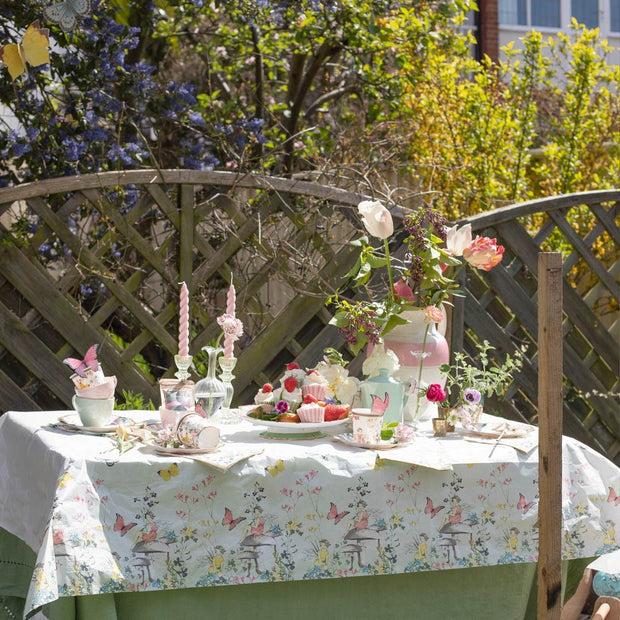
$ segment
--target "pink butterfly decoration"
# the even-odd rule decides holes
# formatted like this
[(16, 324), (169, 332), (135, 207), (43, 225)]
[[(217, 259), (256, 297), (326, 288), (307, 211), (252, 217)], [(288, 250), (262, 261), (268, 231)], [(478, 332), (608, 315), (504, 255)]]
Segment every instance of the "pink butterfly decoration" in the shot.
[(372, 399), (371, 412), (374, 415), (383, 415), (389, 404), (389, 395), (386, 391), (383, 401), (378, 395), (372, 395)]
[(80, 376), (84, 378), (86, 367), (96, 371), (100, 368), (97, 359), (97, 351), (98, 345), (96, 344), (89, 348), (83, 360), (68, 357), (62, 361), (67, 365), (76, 373)]

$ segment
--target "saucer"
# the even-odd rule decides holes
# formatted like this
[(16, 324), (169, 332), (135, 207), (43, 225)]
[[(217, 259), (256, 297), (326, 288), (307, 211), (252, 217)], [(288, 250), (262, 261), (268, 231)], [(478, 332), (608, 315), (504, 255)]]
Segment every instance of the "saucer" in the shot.
[(121, 416), (114, 419), (107, 425), (98, 427), (88, 426), (84, 426), (81, 421), (78, 413), (62, 415), (58, 418), (59, 426), (66, 430), (88, 434), (100, 434), (113, 433), (116, 431), (118, 424), (135, 424), (134, 420)]

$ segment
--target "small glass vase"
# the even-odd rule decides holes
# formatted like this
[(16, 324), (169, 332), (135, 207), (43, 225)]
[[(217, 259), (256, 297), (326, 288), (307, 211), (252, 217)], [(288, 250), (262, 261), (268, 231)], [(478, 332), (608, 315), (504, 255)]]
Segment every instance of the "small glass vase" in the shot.
[(212, 418), (220, 409), (225, 401), (226, 393), (226, 387), (223, 381), (216, 377), (216, 369), (217, 357), (224, 349), (207, 346), (201, 349), (208, 354), (208, 359), (207, 376), (196, 383), (195, 390), (196, 412), (207, 418)]

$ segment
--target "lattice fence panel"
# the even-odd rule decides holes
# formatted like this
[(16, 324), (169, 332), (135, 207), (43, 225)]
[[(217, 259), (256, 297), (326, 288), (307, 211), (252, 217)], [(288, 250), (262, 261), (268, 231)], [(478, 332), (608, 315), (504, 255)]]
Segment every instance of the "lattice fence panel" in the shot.
[[(352, 359), (336, 329), (328, 325), (331, 315), (323, 303), (350, 268), (356, 256), (346, 242), (360, 234), (355, 207), (363, 197), (358, 193), (302, 181), (226, 173), (175, 170), (110, 173), (50, 180), (0, 191), (0, 410), (64, 409), (70, 405), (72, 386), (62, 358), (83, 354), (92, 343), (100, 343), (100, 358), (108, 374), (116, 374), (120, 387), (158, 402), (157, 379), (173, 374), (173, 356), (177, 349), (179, 281), (187, 281), (191, 296), (191, 351), (202, 374), (200, 350), (220, 334), (215, 318), (224, 311), (227, 289), (232, 277), (247, 337), (237, 344), (236, 403), (249, 402), (260, 385), (278, 378), (285, 363), (294, 360), (306, 367), (317, 363), (327, 346), (339, 349), (350, 362), (351, 372), (361, 377), (362, 355)], [(475, 232), (497, 237), (507, 250), (502, 264), (485, 274), (471, 269), (461, 272), (464, 297), (454, 299), (451, 349), (475, 353), (475, 343), (489, 339), (499, 358), (521, 346), (527, 350), (525, 367), (508, 389), (505, 399), (488, 404), (507, 417), (536, 422), (537, 382), (537, 252), (561, 249), (564, 257), (564, 319), (565, 431), (617, 460), (620, 454), (618, 400), (609, 395), (619, 392), (619, 352), (618, 273), (620, 269), (619, 190), (537, 200), (469, 218)], [(396, 244), (395, 255), (405, 251)]]

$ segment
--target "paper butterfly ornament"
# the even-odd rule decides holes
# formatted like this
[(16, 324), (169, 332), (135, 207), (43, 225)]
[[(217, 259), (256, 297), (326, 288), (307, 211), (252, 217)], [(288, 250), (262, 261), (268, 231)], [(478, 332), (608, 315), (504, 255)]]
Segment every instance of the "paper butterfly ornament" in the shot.
[(386, 392), (383, 400), (378, 395), (372, 395), (372, 400), (371, 411), (373, 415), (384, 415), (385, 411), (389, 405), (389, 394)]
[(37, 20), (29, 26), (24, 35), (21, 43), (13, 43), (5, 45), (0, 49), (0, 60), (6, 64), (13, 81), (28, 70), (26, 64), (27, 63), (34, 67), (50, 63), (49, 52), (49, 30), (45, 28), (40, 28)]
[(69, 31), (73, 30), (77, 22), (77, 18), (85, 16), (90, 10), (90, 4), (89, 0), (66, 0), (61, 2), (45, 7), (43, 11), (46, 18), (53, 23), (59, 25), (65, 31)]
[(96, 354), (98, 346), (96, 343), (89, 348), (83, 360), (72, 358), (66, 358), (62, 361), (71, 368), (75, 373), (84, 378), (86, 368), (89, 368), (94, 371), (98, 371), (99, 367)]

